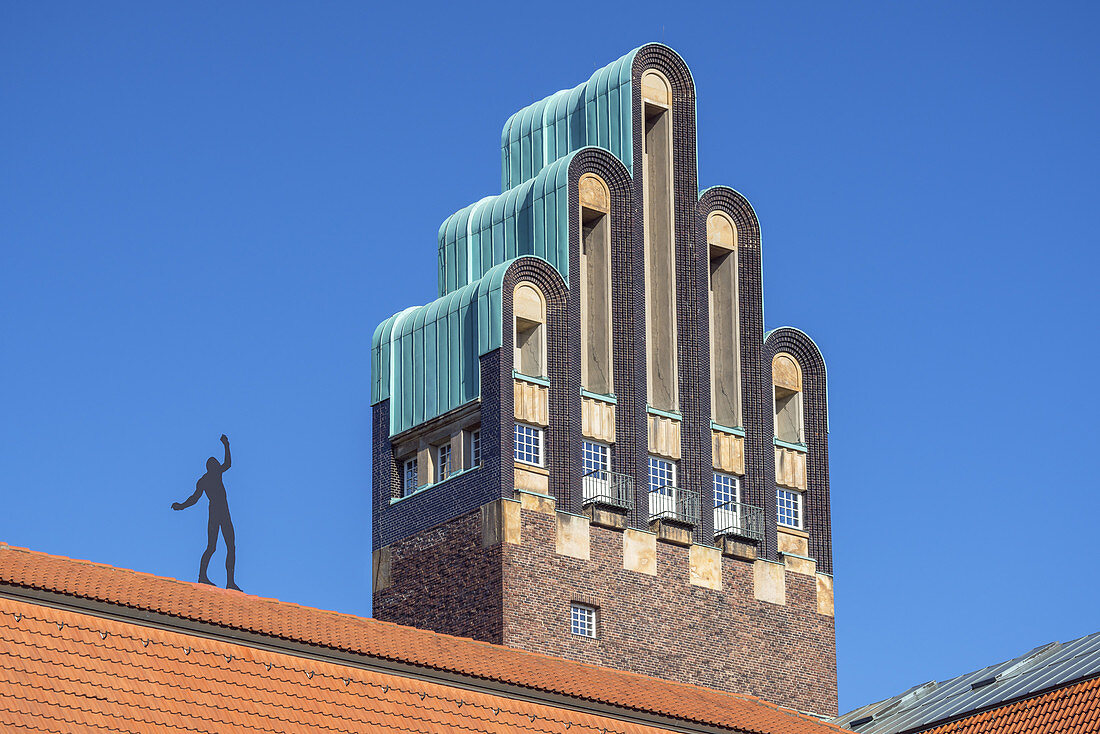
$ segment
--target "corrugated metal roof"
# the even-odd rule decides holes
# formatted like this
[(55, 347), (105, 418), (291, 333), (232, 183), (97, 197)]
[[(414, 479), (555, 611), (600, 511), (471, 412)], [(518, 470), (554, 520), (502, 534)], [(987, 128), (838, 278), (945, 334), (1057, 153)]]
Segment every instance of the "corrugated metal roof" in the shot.
[(858, 708), (834, 719), (834, 723), (851, 729), (859, 734), (893, 734), (927, 729), (938, 723), (959, 717), (969, 712), (987, 708), (1079, 680), (1100, 675), (1100, 631), (1066, 643), (1053, 642), (1036, 648), (1016, 658), (941, 682), (932, 681), (916, 686), (894, 697)]

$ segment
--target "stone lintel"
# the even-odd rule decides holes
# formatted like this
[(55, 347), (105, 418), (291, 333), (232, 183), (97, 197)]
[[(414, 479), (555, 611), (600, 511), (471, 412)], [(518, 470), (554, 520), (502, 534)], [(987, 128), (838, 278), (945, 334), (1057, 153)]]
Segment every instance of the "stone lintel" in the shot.
[(656, 555), (656, 546), (657, 536), (653, 533), (631, 528), (625, 528), (623, 538), (623, 569), (655, 576), (657, 572)]
[(754, 596), (758, 600), (778, 605), (785, 605), (785, 565), (762, 559), (754, 561)]
[(814, 576), (816, 573), (816, 562), (814, 559), (794, 554), (786, 553), (781, 553), (784, 564), (789, 571), (803, 575)]
[(523, 489), (517, 488), (515, 493), (521, 504), (522, 509), (532, 511), (551, 516), (555, 515), (556, 509), (556, 500), (551, 496), (544, 494), (530, 492)]
[(590, 518), (591, 524), (615, 530), (625, 530), (627, 519), (627, 513), (624, 511), (595, 504), (590, 504), (584, 508), (583, 513)]
[(573, 514), (560, 511), (556, 511), (556, 554), (587, 560), (590, 558), (590, 529), (589, 520), (587, 516)]
[(657, 520), (650, 523), (650, 530), (656, 534), (658, 540), (672, 544), (687, 547), (691, 545), (693, 541), (691, 528), (681, 525), (667, 522), (663, 520)]
[(720, 591), (722, 587), (722, 579), (721, 550), (715, 547), (693, 544), (689, 550), (689, 580), (691, 584)]
[(834, 605), (833, 576), (826, 574), (816, 573), (817, 599), (817, 613), (831, 617), (834, 616)]
[(481, 508), (481, 547), (488, 547), (502, 542), (519, 545), (521, 541), (521, 504), (518, 500), (502, 499), (485, 504)]
[(389, 587), (392, 583), (392, 556), (390, 546), (386, 546), (373, 551), (372, 556), (372, 594), (377, 593)]
[(757, 549), (756, 545), (736, 537), (728, 536), (724, 536), (719, 539), (721, 551), (724, 555), (732, 557), (739, 560), (748, 561), (754, 561), (757, 557)]

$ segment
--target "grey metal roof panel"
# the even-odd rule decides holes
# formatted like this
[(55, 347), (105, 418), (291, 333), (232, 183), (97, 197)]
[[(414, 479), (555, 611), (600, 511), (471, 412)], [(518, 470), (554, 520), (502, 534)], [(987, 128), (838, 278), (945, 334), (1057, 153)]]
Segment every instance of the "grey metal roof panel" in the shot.
[(859, 734), (895, 734), (926, 729), (936, 724), (978, 710), (1078, 680), (1100, 675), (1100, 631), (1065, 643), (1056, 642), (1037, 647), (1018, 657), (941, 682), (932, 681), (915, 686), (896, 696), (857, 708), (834, 719), (833, 723), (852, 729)]

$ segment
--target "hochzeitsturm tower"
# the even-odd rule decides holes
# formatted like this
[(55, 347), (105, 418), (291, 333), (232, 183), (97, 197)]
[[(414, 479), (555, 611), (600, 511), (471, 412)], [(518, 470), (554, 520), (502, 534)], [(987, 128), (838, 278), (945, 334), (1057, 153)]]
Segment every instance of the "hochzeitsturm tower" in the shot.
[(506, 121), (501, 136), (502, 190), (452, 214), (439, 229), (438, 299), (393, 315), (375, 330), (372, 353), (374, 614), (380, 619), (739, 693), (822, 715), (837, 714), (825, 365), (813, 341), (793, 327), (763, 331), (760, 228), (750, 203), (730, 187), (698, 190), (695, 87), (684, 60), (666, 46), (649, 43), (599, 70), (588, 81), (528, 106)]

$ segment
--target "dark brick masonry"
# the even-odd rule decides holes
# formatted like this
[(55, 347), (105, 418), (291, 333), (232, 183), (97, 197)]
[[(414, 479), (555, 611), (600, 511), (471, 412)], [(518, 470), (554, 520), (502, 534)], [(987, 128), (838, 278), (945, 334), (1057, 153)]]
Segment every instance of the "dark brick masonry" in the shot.
[[(581, 508), (580, 302), (554, 269), (538, 258), (520, 258), (507, 270), (502, 289), (503, 346), (480, 357), (482, 466), (395, 503), (399, 477), (390, 437), (388, 400), (373, 406), (373, 547), (388, 548), (392, 569), (391, 585), (374, 593), (374, 614), (380, 619), (762, 697), (781, 704), (826, 715), (837, 713), (834, 618), (817, 613), (815, 577), (786, 572), (786, 606), (755, 599), (752, 563), (722, 558), (723, 591), (688, 584), (688, 548), (657, 543), (657, 576), (623, 570), (622, 533), (592, 525), (589, 561), (556, 554), (554, 517), (524, 510), (521, 543), (482, 547), (480, 506), (514, 494), (513, 460), (512, 293), (517, 282), (532, 281), (546, 295), (550, 424), (545, 438), (549, 488), (559, 510), (577, 513)], [(745, 464), (742, 501), (765, 508), (766, 527), (759, 557), (778, 561), (775, 495), (771, 361), (777, 352), (789, 352), (801, 363), (804, 379), (804, 417), (808, 455), (805, 519), (810, 551), (820, 572), (832, 574), (825, 368), (813, 341), (794, 328), (763, 332), (760, 226), (750, 204), (734, 190), (717, 186), (696, 197), (695, 87), (685, 63), (672, 50), (654, 43), (639, 50), (631, 70), (634, 119), (641, 120), (640, 79), (645, 70), (656, 69), (671, 82), (673, 96), (674, 231), (676, 240), (677, 338), (682, 445), (681, 484), (699, 491), (703, 514), (693, 531), (694, 543), (713, 544), (709, 323), (709, 255), (706, 239), (706, 216), (715, 210), (727, 213), (737, 227), (738, 287)], [(589, 171), (603, 178), (610, 191), (614, 391), (617, 399), (612, 469), (635, 477), (635, 509), (626, 520), (629, 527), (647, 530), (648, 474), (642, 136), (634, 135), (634, 176), (609, 152), (591, 147), (577, 152), (569, 167), (571, 277), (575, 289), (580, 262), (579, 178)], [(600, 636), (596, 641), (568, 634), (569, 604), (578, 599), (600, 607)]]

